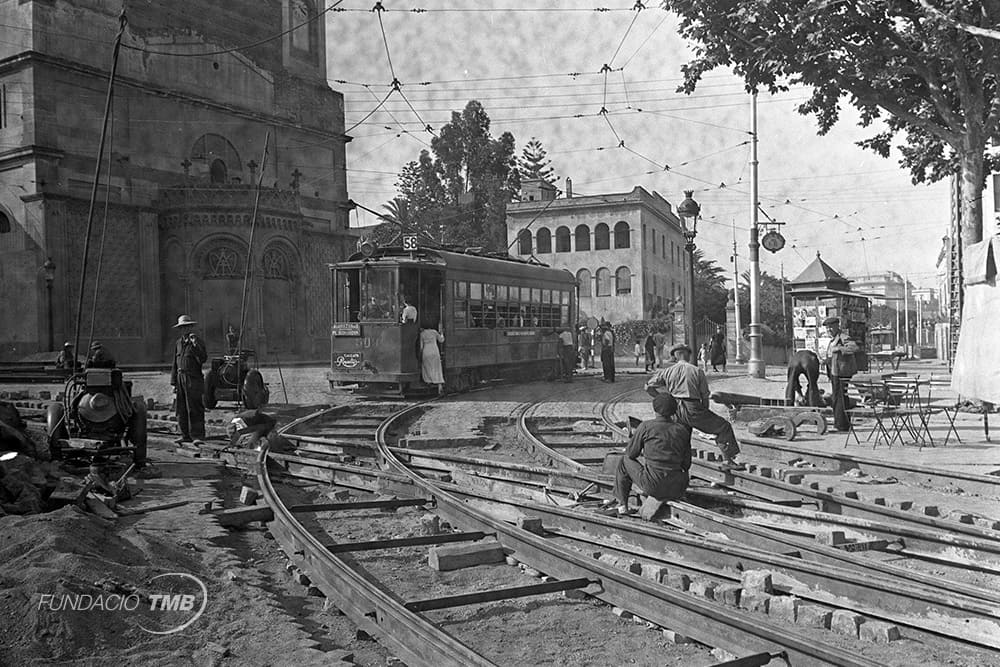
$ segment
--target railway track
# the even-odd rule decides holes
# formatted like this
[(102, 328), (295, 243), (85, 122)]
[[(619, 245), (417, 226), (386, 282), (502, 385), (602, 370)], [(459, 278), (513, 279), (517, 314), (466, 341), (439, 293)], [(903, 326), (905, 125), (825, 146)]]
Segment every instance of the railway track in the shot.
[[(360, 628), (384, 641), (409, 664), (478, 664), (459, 640), (434, 633), (425, 618), (409, 618), (407, 604), (385, 589), (368, 590), (374, 582), (345, 570), (350, 564), (337, 556), (354, 548), (351, 544), (336, 545), (332, 552), (301, 518), (314, 512), (343, 510), (285, 504), (273, 481), (273, 470), (353, 489), (378, 490), (414, 497), (463, 531), (424, 539), (416, 547), (490, 534), (520, 562), (556, 578), (548, 588), (530, 588), (519, 594), (533, 594), (572, 586), (655, 623), (740, 655), (788, 652), (790, 664), (874, 664), (775, 623), (770, 618), (723, 606), (642, 576), (643, 567), (631, 562), (631, 571), (616, 566), (630, 554), (643, 553), (646, 573), (665, 570), (689, 577), (714, 577), (729, 584), (746, 562), (779, 572), (781, 567), (797, 569), (799, 579), (777, 585), (776, 592), (823, 604), (823, 594), (809, 592), (818, 582), (830, 579), (833, 568), (808, 559), (779, 556), (792, 538), (759, 537), (765, 546), (754, 548), (715, 543), (689, 528), (686, 534), (670, 527), (613, 519), (551, 503), (567, 504), (607, 486), (607, 477), (588, 469), (559, 471), (391, 446), (407, 421), (425, 407), (389, 405), (386, 413), (371, 411), (364, 416), (342, 409), (316, 415), (286, 427), (283, 433), (298, 446), (292, 452), (262, 452), (257, 465), (261, 490), (276, 512), (272, 531), (293, 560), (356, 622)], [(888, 612), (860, 603), (853, 607), (873, 619), (884, 618), (934, 634), (934, 629), (921, 626), (917, 610), (932, 588), (917, 581), (890, 581), (882, 587), (893, 593)], [(996, 602), (963, 590), (930, 605), (936, 613), (949, 614), (958, 625), (994, 623)], [(862, 597), (884, 574), (850, 577), (838, 570), (841, 579), (829, 588), (827, 600)], [(518, 519), (541, 517), (542, 535), (517, 526)], [(626, 527), (630, 542), (610, 546)], [(402, 544), (383, 541), (377, 548), (395, 548)], [(463, 600), (483, 602), (482, 594)], [(604, 558), (592, 557), (599, 547)], [(937, 635), (954, 634), (947, 628)], [(498, 596), (513, 594), (500, 589)]]

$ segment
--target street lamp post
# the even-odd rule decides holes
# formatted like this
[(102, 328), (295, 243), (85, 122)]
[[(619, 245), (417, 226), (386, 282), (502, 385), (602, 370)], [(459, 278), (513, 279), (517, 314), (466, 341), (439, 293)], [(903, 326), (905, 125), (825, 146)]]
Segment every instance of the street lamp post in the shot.
[(695, 284), (694, 279), (694, 259), (693, 254), (695, 247), (694, 239), (697, 233), (697, 224), (700, 213), (700, 206), (692, 197), (694, 191), (688, 190), (685, 192), (685, 198), (677, 208), (677, 212), (682, 224), (682, 233), (686, 241), (685, 247), (688, 257), (688, 273), (689, 295), (686, 305), (686, 326), (687, 332), (686, 339), (687, 343), (693, 350), (696, 343), (694, 335), (694, 312), (693, 314)]
[(45, 282), (47, 291), (48, 333), (48, 351), (54, 350), (54, 332), (53, 309), (53, 300), (52, 295), (56, 266), (50, 256), (44, 263), (42, 267)]

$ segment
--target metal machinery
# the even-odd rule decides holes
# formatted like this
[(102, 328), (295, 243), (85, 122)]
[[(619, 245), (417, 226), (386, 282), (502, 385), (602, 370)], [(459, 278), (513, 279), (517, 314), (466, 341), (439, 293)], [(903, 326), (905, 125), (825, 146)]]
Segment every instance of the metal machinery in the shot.
[(206, 408), (212, 409), (221, 401), (228, 401), (240, 403), (247, 409), (255, 409), (265, 406), (269, 399), (269, 390), (258, 370), (251, 368), (249, 361), (254, 355), (253, 350), (241, 350), (236, 354), (230, 354), (212, 358), (210, 370), (206, 376), (206, 384), (203, 402)]
[(131, 397), (131, 383), (123, 380), (121, 370), (114, 368), (89, 368), (71, 375), (66, 383), (62, 401), (49, 403), (47, 410), (47, 429), (50, 451), (53, 458), (68, 458), (88, 459), (93, 462), (103, 457), (130, 452), (136, 468), (146, 464), (147, 448), (147, 408), (141, 397)]
[[(331, 385), (356, 384), (362, 389), (407, 393), (421, 390), (421, 364), (418, 354), (420, 330), (432, 328), (443, 334), (446, 341), (440, 346), (445, 384), (448, 391), (463, 391), (489, 378), (533, 379), (557, 376), (559, 367), (559, 329), (574, 330), (578, 300), (576, 279), (570, 272), (502, 256), (439, 248), (418, 247), (415, 237), (403, 237), (403, 246), (380, 248), (366, 241), (347, 261), (332, 265), (333, 318), (331, 333), (331, 370), (327, 373)], [(401, 322), (403, 298), (417, 309), (417, 321)]]

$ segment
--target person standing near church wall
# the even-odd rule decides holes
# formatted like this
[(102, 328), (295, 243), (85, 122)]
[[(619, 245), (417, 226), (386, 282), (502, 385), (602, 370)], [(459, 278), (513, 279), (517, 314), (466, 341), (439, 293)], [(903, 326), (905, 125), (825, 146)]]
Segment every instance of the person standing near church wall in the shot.
[(187, 315), (180, 315), (174, 327), (179, 330), (180, 335), (175, 344), (175, 350), (171, 373), (171, 383), (176, 394), (176, 412), (178, 424), (182, 435), (181, 442), (199, 441), (205, 438), (204, 403), (203, 405), (205, 383), (202, 371), (202, 366), (208, 358), (204, 341), (194, 333), (194, 326), (198, 323)]

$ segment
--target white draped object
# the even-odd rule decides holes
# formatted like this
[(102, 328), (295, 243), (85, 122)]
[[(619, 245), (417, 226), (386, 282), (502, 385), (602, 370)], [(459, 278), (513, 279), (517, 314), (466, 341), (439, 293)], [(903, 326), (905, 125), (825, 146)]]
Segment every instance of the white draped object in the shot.
[(995, 236), (964, 248), (963, 272), (965, 285), (963, 311), (958, 346), (953, 368), (951, 388), (963, 397), (1000, 404), (1000, 288), (997, 284), (997, 261), (1000, 257), (1000, 236)]

